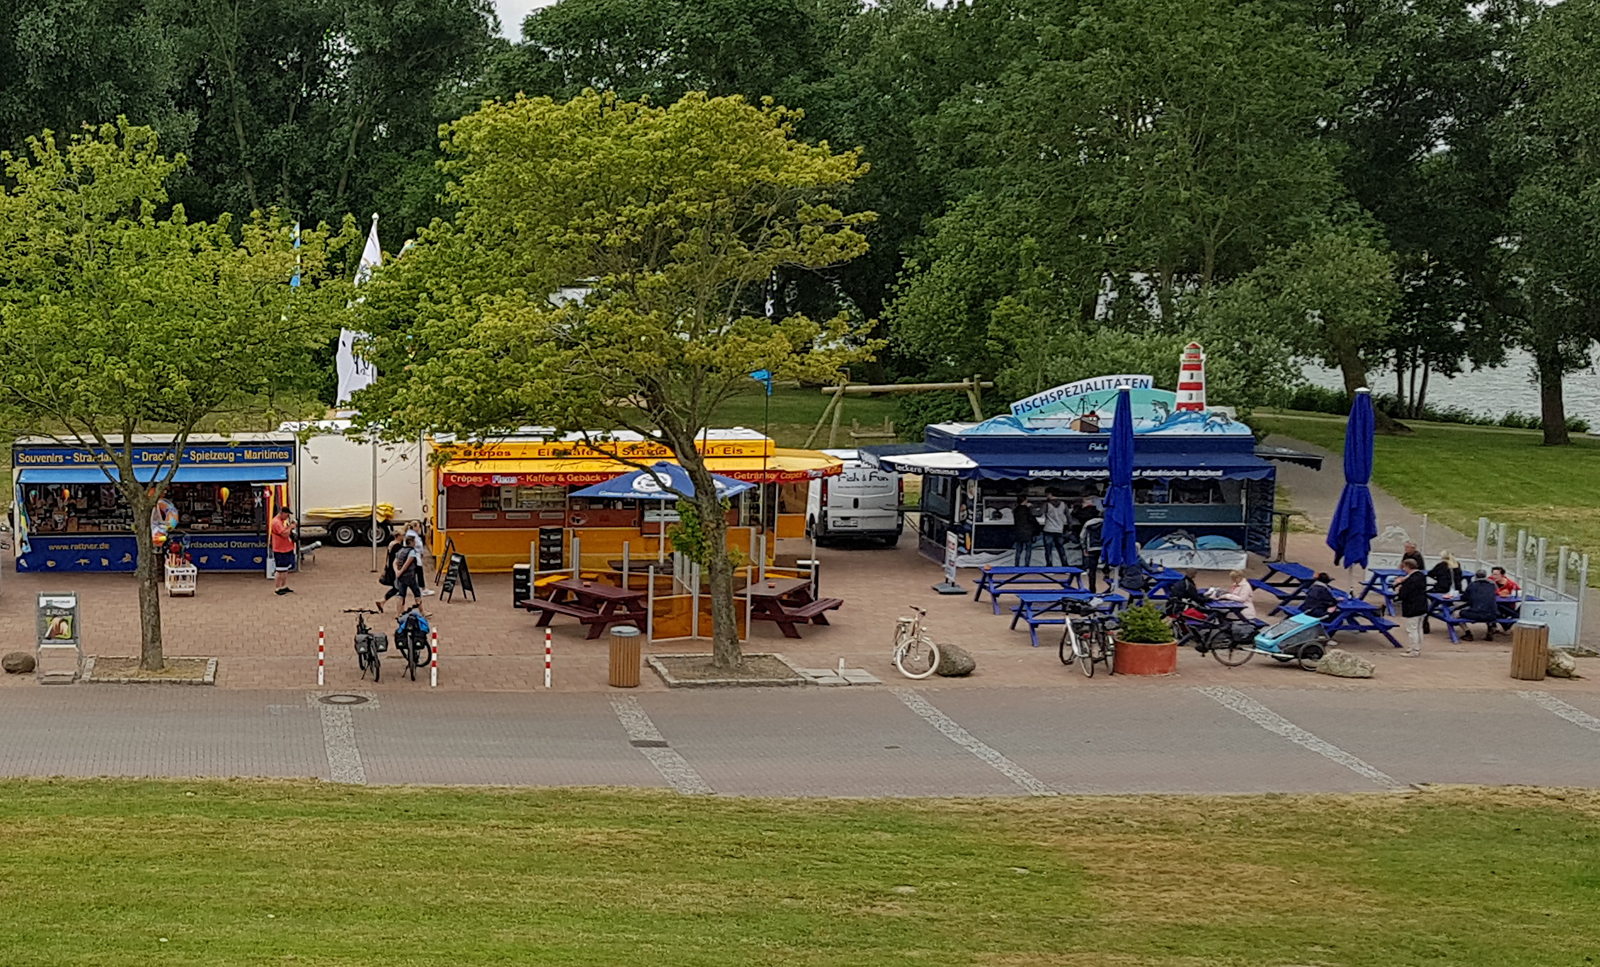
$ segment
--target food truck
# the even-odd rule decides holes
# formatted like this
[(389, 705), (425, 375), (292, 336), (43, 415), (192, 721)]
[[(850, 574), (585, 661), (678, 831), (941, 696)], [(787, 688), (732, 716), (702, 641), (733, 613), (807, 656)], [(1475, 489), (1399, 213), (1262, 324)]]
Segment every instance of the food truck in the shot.
[[(533, 564), (536, 573), (575, 567), (602, 567), (625, 552), (636, 560), (663, 556), (663, 533), (676, 519), (675, 502), (654, 500), (588, 500), (569, 496), (572, 490), (599, 483), (661, 460), (672, 460), (671, 451), (660, 442), (630, 433), (611, 434), (604, 438), (529, 432), (493, 441), (459, 442), (451, 438), (436, 438), (431, 445), (446, 456), (433, 470), (433, 502), (429, 512), (435, 555), (464, 554), (474, 572), (511, 571), (516, 564)], [(729, 523), (775, 537), (803, 537), (808, 481), (840, 473), (842, 461), (821, 452), (781, 448), (759, 431), (737, 428), (704, 430), (697, 445), (712, 473), (762, 485), (735, 498)], [(570, 559), (573, 539), (577, 537), (583, 562)]]
[(1010, 413), (976, 423), (946, 423), (927, 426), (923, 443), (862, 447), (863, 457), (885, 468), (923, 475), (918, 549), (928, 558), (946, 563), (952, 534), (956, 567), (1012, 563), (1013, 514), (1020, 498), (1027, 495), (1037, 516), (1052, 490), (1070, 505), (1099, 507), (1108, 479), (1109, 432), (1119, 386), (1128, 385), (1133, 406), (1135, 519), (1144, 559), (1170, 567), (1212, 569), (1243, 567), (1248, 553), (1268, 554), (1272, 532), (1276, 467), (1258, 453), (1253, 433), (1227, 411), (1180, 400), (1178, 393), (1157, 389), (1149, 375), (1119, 375), (1061, 385), (1012, 404)]
[[(138, 553), (134, 527), (145, 526), (179, 541), (198, 570), (266, 570), (268, 523), (276, 507), (286, 503), (297, 450), (295, 437), (287, 432), (227, 436), (200, 433), (190, 437), (180, 453), (177, 471), (153, 521), (138, 521), (88, 449), (65, 447), (47, 438), (18, 438), (12, 449), (14, 498), (12, 516), (17, 542), (17, 571), (133, 571)], [(170, 466), (171, 436), (135, 436), (132, 462), (141, 481)], [(114, 439), (107, 444), (119, 448), (123, 441)]]

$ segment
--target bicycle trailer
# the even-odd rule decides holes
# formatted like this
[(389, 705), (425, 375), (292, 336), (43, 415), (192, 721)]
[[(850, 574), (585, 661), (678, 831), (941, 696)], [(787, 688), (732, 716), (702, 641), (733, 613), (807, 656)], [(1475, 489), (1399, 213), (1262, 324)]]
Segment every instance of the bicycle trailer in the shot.
[(1305, 644), (1319, 643), (1327, 637), (1319, 618), (1307, 615), (1295, 615), (1257, 632), (1254, 643), (1257, 650), (1296, 656)]

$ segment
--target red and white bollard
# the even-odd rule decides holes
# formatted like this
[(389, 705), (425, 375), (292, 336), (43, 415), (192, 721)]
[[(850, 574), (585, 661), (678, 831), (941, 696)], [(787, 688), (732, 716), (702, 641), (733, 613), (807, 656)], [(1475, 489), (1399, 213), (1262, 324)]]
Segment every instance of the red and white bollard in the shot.
[(552, 684), (552, 632), (547, 628), (545, 634), (545, 656), (544, 687), (548, 689)]
[(432, 631), (431, 636), (432, 642), (430, 672), (430, 687), (437, 687), (438, 681), (437, 667), (438, 649), (438, 636), (437, 631)]
[(319, 687), (324, 686), (325, 676), (325, 629), (319, 626), (318, 656), (317, 667), (317, 683)]

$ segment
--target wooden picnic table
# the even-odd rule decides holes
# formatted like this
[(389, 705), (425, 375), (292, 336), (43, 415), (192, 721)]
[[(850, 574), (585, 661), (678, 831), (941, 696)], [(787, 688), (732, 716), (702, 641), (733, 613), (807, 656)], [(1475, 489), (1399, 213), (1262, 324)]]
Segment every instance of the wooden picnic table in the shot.
[(1010, 594), (1025, 590), (1038, 590), (1041, 585), (1049, 586), (1044, 590), (1065, 591), (1078, 589), (1083, 569), (1069, 566), (986, 566), (981, 569), (974, 597), (974, 601), (981, 601), (981, 596), (986, 590), (991, 596), (994, 614), (999, 615), (998, 596), (1002, 594)]
[(774, 621), (787, 638), (801, 638), (797, 624), (829, 625), (825, 612), (839, 608), (843, 602), (840, 598), (813, 598), (811, 591), (811, 580), (803, 578), (770, 578), (763, 581), (752, 582), (742, 591), (751, 601), (751, 619)]
[(648, 610), (642, 603), (647, 596), (647, 591), (627, 589), (597, 581), (565, 579), (545, 585), (541, 588), (550, 592), (547, 598), (536, 597), (518, 603), (530, 612), (540, 611), (536, 626), (547, 626), (555, 614), (570, 616), (589, 626), (588, 639), (598, 639), (609, 625), (622, 623), (647, 624)]
[(1018, 596), (1018, 602), (1010, 626), (1014, 630), (1018, 620), (1024, 620), (1028, 625), (1032, 646), (1039, 647), (1037, 633), (1039, 626), (1064, 624), (1066, 617), (1065, 603), (1070, 602), (1090, 602), (1098, 598), (1102, 602), (1098, 610), (1102, 613), (1110, 613), (1128, 601), (1127, 594), (1116, 592), (1096, 593), (1081, 589), (1053, 590), (1034, 589), (1006, 592)]

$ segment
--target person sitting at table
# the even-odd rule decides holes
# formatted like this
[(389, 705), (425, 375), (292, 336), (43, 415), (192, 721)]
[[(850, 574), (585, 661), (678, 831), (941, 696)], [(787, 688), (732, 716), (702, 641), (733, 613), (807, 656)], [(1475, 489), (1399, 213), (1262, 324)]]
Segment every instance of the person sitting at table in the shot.
[(1401, 557), (1402, 565), (1404, 561), (1409, 560), (1413, 561), (1418, 571), (1423, 571), (1427, 569), (1423, 558), (1415, 543), (1411, 541), (1406, 541), (1403, 546), (1403, 552)]
[[(1463, 596), (1464, 603), (1458, 616), (1462, 619), (1471, 622), (1483, 622), (1486, 627), (1485, 641), (1494, 641), (1496, 622), (1499, 618), (1498, 589), (1485, 570), (1479, 569), (1464, 591)], [(1475, 640), (1470, 628), (1461, 634), (1462, 640)]]
[(1404, 575), (1395, 589), (1395, 596), (1399, 606), (1400, 615), (1410, 642), (1410, 649), (1405, 654), (1409, 657), (1420, 657), (1424, 620), (1429, 610), (1428, 583), (1426, 576), (1413, 558), (1405, 556), (1400, 563)]
[(1490, 579), (1496, 586), (1500, 597), (1513, 597), (1521, 593), (1520, 585), (1510, 578), (1503, 567), (1497, 566), (1491, 569)]
[(1439, 562), (1426, 574), (1432, 583), (1432, 594), (1446, 594), (1458, 592), (1464, 589), (1466, 581), (1463, 571), (1458, 561), (1449, 550), (1442, 552)]
[(1249, 585), (1244, 572), (1236, 569), (1229, 572), (1230, 587), (1223, 589), (1214, 589), (1213, 598), (1217, 600), (1233, 601), (1242, 605), (1238, 612), (1242, 619), (1254, 622), (1258, 617), (1254, 604), (1254, 589)]
[(1182, 570), (1182, 577), (1168, 588), (1168, 613), (1178, 613), (1192, 606), (1203, 609), (1209, 602), (1200, 592), (1194, 580), (1196, 571), (1190, 568)]
[(1300, 613), (1322, 619), (1328, 617), (1337, 607), (1337, 599), (1331, 589), (1332, 578), (1326, 572), (1318, 572), (1305, 593)]
[(1018, 499), (1013, 511), (1013, 532), (1015, 559), (1015, 565), (1024, 567), (1031, 566), (1031, 552), (1034, 541), (1041, 531), (1040, 525), (1034, 516), (1032, 507), (1025, 494)]

